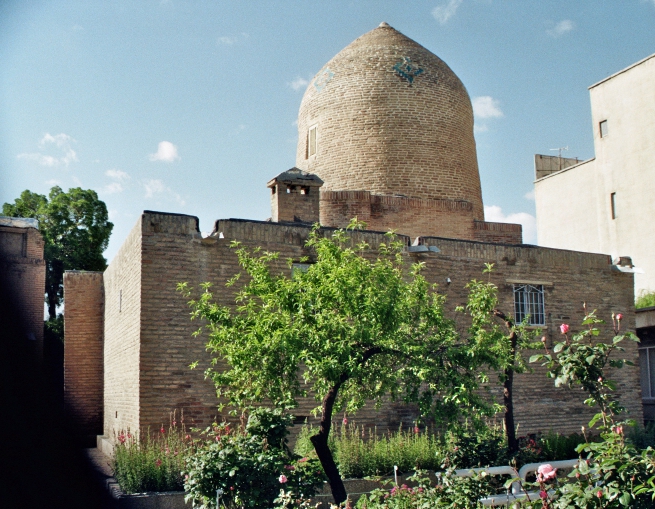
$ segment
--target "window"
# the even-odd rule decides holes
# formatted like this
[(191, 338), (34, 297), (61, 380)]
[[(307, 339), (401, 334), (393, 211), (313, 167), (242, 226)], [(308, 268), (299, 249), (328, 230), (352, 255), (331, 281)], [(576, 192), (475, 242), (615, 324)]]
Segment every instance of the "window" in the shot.
[(306, 263), (298, 263), (294, 262), (293, 264), (292, 262), (292, 276), (298, 271), (303, 273), (308, 271), (308, 270), (311, 265), (312, 264)]
[(608, 136), (608, 124), (607, 120), (604, 120), (599, 123), (600, 134), (601, 138)]
[(639, 347), (640, 376), (642, 395), (642, 399), (655, 399), (655, 346)]
[(613, 192), (610, 197), (611, 199), (611, 217), (612, 219), (616, 219), (616, 194), (617, 193)]
[(312, 126), (314, 127), (309, 128), (308, 135), (308, 157), (316, 155), (317, 149), (317, 126)]
[(544, 293), (543, 285), (519, 284), (514, 284), (514, 299), (515, 319), (517, 323), (523, 321), (527, 316), (529, 325), (537, 326), (541, 326), (545, 325)]

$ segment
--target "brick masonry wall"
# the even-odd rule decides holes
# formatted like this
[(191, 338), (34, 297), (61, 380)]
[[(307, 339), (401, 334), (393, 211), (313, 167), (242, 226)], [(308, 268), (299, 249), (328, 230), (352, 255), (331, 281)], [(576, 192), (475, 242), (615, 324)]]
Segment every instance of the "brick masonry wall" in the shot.
[(81, 436), (94, 438), (103, 432), (103, 351), (104, 303), (103, 272), (66, 271), (64, 275), (65, 320), (64, 325), (64, 400), (67, 411), (74, 421), (74, 425)]
[(315, 186), (300, 186), (298, 185), (288, 186), (282, 183), (277, 183), (271, 189), (271, 201), (272, 211), (271, 220), (275, 222), (297, 222), (314, 223), (319, 221), (319, 188)]
[[(323, 189), (329, 191), (349, 191), (368, 190), (375, 194), (425, 199), (463, 200), (472, 203), (472, 219), (483, 220), (483, 210), (475, 142), (473, 134), (473, 115), (470, 98), (463, 84), (445, 62), (419, 44), (387, 25), (378, 27), (357, 39), (331, 59), (314, 78), (307, 88), (299, 110), (296, 166), (319, 176), (324, 182)], [(317, 130), (317, 154), (309, 155), (307, 148), (308, 129), (315, 126)], [(412, 81), (398, 73), (397, 66), (410, 65)]]
[[(425, 276), (439, 285), (439, 291), (446, 294), (449, 310), (466, 303), (465, 283), (474, 278), (483, 279), (484, 263), (495, 263), (491, 281), (499, 287), (499, 308), (508, 314), (513, 312), (513, 287), (515, 283), (528, 282), (544, 285), (546, 325), (543, 329), (549, 347), (560, 341), (559, 324), (568, 323), (573, 331), (579, 331), (584, 314), (582, 306), (586, 303), (588, 310), (597, 310), (598, 316), (609, 324), (602, 329), (601, 340), (611, 341), (611, 314), (620, 312), (624, 314), (623, 327), (635, 331), (633, 275), (612, 271), (610, 256), (527, 246), (498, 245), (434, 238), (423, 238), (425, 244), (439, 246), (441, 253), (414, 254), (409, 257), (426, 263)], [(515, 419), (519, 426), (519, 434), (540, 430), (552, 429), (565, 433), (579, 432), (595, 412), (582, 404), (585, 394), (579, 389), (555, 389), (544, 368), (532, 364), (534, 372), (515, 376)], [(642, 413), (637, 344), (627, 340), (625, 356), (637, 364), (612, 371), (609, 376), (618, 384), (616, 393), (637, 422), (642, 422)], [(459, 317), (462, 332), (467, 324)], [(535, 352), (526, 352), (526, 358)]]
[(383, 232), (393, 230), (413, 238), (423, 235), (435, 235), (453, 238), (473, 239), (475, 234), (473, 206), (470, 202), (440, 199), (424, 199), (393, 196), (374, 195), (367, 191), (323, 191), (321, 195), (321, 224), (332, 227), (345, 227), (354, 216), (367, 223), (367, 229)]
[(103, 434), (111, 438), (117, 430), (138, 430), (140, 426), (139, 415), (139, 382), (141, 326), (141, 283), (142, 261), (141, 251), (142, 241), (142, 217), (141, 217), (104, 273), (105, 309), (104, 364), (104, 419)]
[[(189, 216), (155, 213), (143, 213), (141, 334), (139, 384), (140, 426), (154, 428), (167, 423), (171, 412), (184, 410), (187, 425), (203, 426), (209, 424), (216, 414), (217, 402), (212, 384), (204, 379), (203, 373), (210, 359), (204, 348), (205, 337), (194, 338), (190, 335), (201, 325), (190, 321), (186, 299), (175, 291), (176, 283), (184, 281), (197, 288), (199, 283), (209, 281), (214, 284), (216, 299), (220, 304), (232, 305), (234, 293), (238, 288), (225, 289), (223, 284), (239, 270), (236, 258), (229, 246), (230, 240), (239, 240), (246, 246), (281, 252), (279, 270), (286, 271), (286, 258), (297, 260), (308, 253), (303, 246), (310, 227), (241, 220), (216, 221), (215, 232), (224, 234), (203, 239), (197, 230), (197, 219)], [(513, 281), (537, 282), (545, 286), (547, 322), (545, 333), (551, 345), (557, 340), (557, 327), (564, 320), (576, 329), (582, 318), (581, 304), (584, 300), (606, 320), (612, 312), (624, 312), (626, 326), (634, 329), (632, 275), (611, 271), (608, 256), (545, 249), (532, 246), (510, 246), (428, 237), (423, 239), (426, 244), (439, 246), (441, 253), (407, 254), (408, 261), (426, 261), (425, 274), (429, 281), (438, 283), (441, 291), (448, 295), (448, 310), (465, 333), (467, 323), (453, 311), (455, 306), (466, 302), (465, 284), (472, 279), (481, 277), (485, 262), (494, 262), (497, 267), (491, 278), (499, 287), (501, 307), (509, 313), (513, 310)], [(564, 432), (578, 431), (590, 418), (582, 403), (584, 395), (578, 390), (555, 389), (540, 367), (534, 373), (517, 377), (516, 413), (521, 433), (552, 428)], [(410, 422), (415, 416), (410, 408), (394, 403), (379, 410), (367, 406), (354, 417), (358, 421), (384, 429), (397, 427), (400, 422)], [(618, 392), (636, 420), (641, 420), (641, 401), (638, 382), (638, 368), (628, 367), (613, 375), (618, 385)], [(296, 415), (306, 417), (317, 403), (309, 398), (300, 402)], [(385, 238), (373, 232), (362, 232), (357, 235), (375, 245)], [(626, 345), (628, 358), (637, 359), (636, 345)], [(194, 371), (189, 370), (188, 365), (198, 359), (200, 366)], [(131, 401), (131, 394), (122, 397)]]
[(33, 228), (0, 227), (0, 300), (7, 303), (3, 310), (7, 315), (7, 319), (13, 321), (12, 325), (18, 327), (24, 340), (28, 342), (38, 359), (43, 359), (43, 334), (44, 312), (45, 278), (45, 262), (43, 258), (44, 241), (39, 231)]
[(483, 221), (474, 221), (473, 240), (490, 243), (513, 244), (523, 244), (522, 231), (522, 225), (518, 224), (489, 222)]

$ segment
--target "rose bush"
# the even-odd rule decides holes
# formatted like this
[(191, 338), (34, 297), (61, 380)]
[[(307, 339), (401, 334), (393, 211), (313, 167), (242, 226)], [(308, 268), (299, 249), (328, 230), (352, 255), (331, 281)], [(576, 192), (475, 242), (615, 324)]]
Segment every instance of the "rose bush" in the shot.
[(216, 507), (217, 498), (221, 499), (220, 506), (228, 509), (246, 507), (257, 509), (267, 509), (273, 506), (273, 502), (280, 493), (281, 489), (290, 490), (302, 497), (310, 497), (323, 482), (324, 476), (318, 461), (294, 455), (287, 447), (288, 428), (293, 418), (279, 410), (259, 408), (251, 411), (245, 429), (234, 429), (228, 424), (215, 425), (203, 432), (202, 438), (195, 442), (193, 454), (186, 461), (184, 488), (186, 492), (185, 501), (190, 502), (194, 508), (210, 509)]

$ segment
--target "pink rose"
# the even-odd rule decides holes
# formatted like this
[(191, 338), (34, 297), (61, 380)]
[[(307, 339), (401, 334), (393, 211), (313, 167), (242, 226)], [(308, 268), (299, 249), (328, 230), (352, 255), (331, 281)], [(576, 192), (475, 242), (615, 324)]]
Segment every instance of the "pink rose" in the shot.
[(549, 480), (555, 478), (556, 476), (557, 469), (553, 468), (551, 464), (544, 464), (539, 467), (538, 470), (537, 480), (541, 482)]
[(568, 333), (570, 328), (568, 324), (561, 324), (560, 327), (561, 334), (563, 334), (563, 335)]
[(348, 420), (345, 416), (343, 419), (343, 425), (347, 425), (348, 424)]
[(415, 426), (414, 428), (414, 432), (415, 434), (419, 434), (420, 432), (420, 430), (418, 426)]
[(597, 491), (596, 495), (598, 498), (602, 498), (603, 494), (601, 490), (600, 490), (598, 491)]
[(286, 483), (288, 480), (286, 476), (282, 474), (282, 475), (279, 476), (279, 482), (282, 483)]
[(541, 490), (539, 494), (541, 499), (546, 499), (547, 497), (548, 496), (546, 491), (542, 490)]
[(616, 319), (617, 321), (621, 321), (623, 317), (624, 316), (620, 313), (616, 314)]

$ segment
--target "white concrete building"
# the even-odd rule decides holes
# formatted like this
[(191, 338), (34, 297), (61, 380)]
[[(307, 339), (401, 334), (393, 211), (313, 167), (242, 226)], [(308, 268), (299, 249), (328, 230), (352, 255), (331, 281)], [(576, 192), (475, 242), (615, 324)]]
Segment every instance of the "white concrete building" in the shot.
[(630, 256), (635, 267), (635, 293), (655, 289), (655, 236), (652, 231), (655, 220), (655, 53), (621, 71), (589, 87), (590, 93), (595, 153), (595, 158), (577, 164), (576, 160), (536, 156), (535, 161), (536, 178), (535, 189), (538, 241), (540, 246), (610, 254), (614, 257)]

